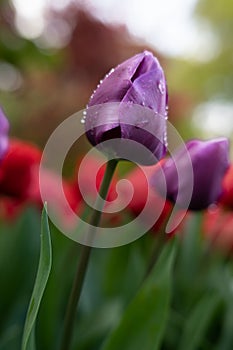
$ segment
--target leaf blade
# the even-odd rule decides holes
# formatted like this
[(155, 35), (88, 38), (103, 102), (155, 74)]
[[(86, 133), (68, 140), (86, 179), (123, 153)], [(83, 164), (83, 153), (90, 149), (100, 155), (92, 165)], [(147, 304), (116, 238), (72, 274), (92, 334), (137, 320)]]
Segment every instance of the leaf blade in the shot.
[(187, 349), (192, 350), (199, 349), (201, 343), (208, 327), (211, 322), (214, 313), (219, 305), (220, 301), (220, 297), (216, 294), (210, 295), (210, 293), (206, 293), (202, 298), (195, 306), (191, 312), (189, 317), (186, 322), (184, 327), (178, 348), (180, 350), (185, 350)]
[(171, 282), (171, 273), (174, 260), (174, 248), (170, 242), (165, 247), (156, 265), (149, 276), (144, 283), (127, 309), (116, 329), (110, 335), (106, 342), (103, 346), (102, 350), (116, 350), (120, 349), (129, 350), (157, 350), (161, 342), (165, 329), (169, 309)]
[(41, 223), (41, 248), (39, 261), (38, 268), (33, 290), (28, 309), (25, 322), (22, 341), (22, 350), (35, 350), (34, 329), (36, 320), (40, 305), (47, 283), (50, 274), (52, 263), (52, 252), (50, 232), (48, 218), (46, 211), (46, 205), (45, 205), (42, 212)]

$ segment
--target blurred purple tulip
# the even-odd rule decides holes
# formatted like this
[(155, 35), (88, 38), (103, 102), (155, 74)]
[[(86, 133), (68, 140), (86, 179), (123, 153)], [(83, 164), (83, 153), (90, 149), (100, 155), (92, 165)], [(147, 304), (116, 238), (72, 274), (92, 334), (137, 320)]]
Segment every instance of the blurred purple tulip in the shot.
[[(155, 190), (162, 194), (162, 188), (164, 188), (164, 180), (167, 187), (166, 197), (181, 208), (193, 210), (201, 210), (206, 208), (211, 204), (217, 201), (222, 192), (222, 180), (229, 166), (229, 141), (225, 138), (219, 138), (207, 141), (193, 140), (187, 142), (185, 147), (183, 147), (176, 152), (173, 157), (165, 160), (162, 164), (162, 172), (157, 172), (153, 175), (151, 183)], [(187, 201), (187, 194), (191, 189), (191, 200)], [(165, 177), (161, 176), (162, 173)]]
[(8, 139), (9, 123), (0, 106), (0, 160), (2, 159), (8, 147)]
[(153, 163), (160, 159), (166, 153), (166, 130), (167, 108), (167, 88), (164, 73), (157, 59), (149, 51), (144, 51), (123, 62), (109, 73), (99, 85), (91, 97), (87, 107), (85, 118), (85, 123), (86, 133), (89, 140), (94, 146), (104, 141), (114, 139), (114, 138), (132, 140), (144, 146), (157, 159), (152, 162)]

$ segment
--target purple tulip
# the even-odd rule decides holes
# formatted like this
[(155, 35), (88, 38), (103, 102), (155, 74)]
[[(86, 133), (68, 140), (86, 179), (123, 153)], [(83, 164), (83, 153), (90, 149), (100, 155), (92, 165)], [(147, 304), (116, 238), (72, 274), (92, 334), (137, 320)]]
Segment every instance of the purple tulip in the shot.
[(167, 108), (167, 88), (164, 73), (157, 59), (149, 51), (144, 51), (123, 62), (114, 69), (112, 69), (100, 83), (90, 99), (83, 122), (85, 121), (86, 134), (90, 142), (95, 146), (104, 141), (117, 138), (136, 141), (150, 151), (155, 159), (158, 160), (166, 153), (166, 130)]
[(2, 159), (8, 147), (8, 138), (9, 124), (7, 119), (4, 114), (2, 109), (0, 107), (0, 160)]
[[(186, 147), (183, 147), (176, 152), (173, 157), (165, 160), (161, 166), (163, 170), (155, 173), (152, 178), (152, 186), (161, 194), (164, 187), (164, 178), (167, 189), (166, 197), (181, 208), (193, 210), (201, 210), (206, 208), (211, 204), (217, 201), (222, 192), (222, 180), (229, 166), (229, 143), (227, 139), (223, 138), (220, 138), (207, 141), (193, 140), (186, 143)], [(186, 197), (189, 191), (190, 196)]]

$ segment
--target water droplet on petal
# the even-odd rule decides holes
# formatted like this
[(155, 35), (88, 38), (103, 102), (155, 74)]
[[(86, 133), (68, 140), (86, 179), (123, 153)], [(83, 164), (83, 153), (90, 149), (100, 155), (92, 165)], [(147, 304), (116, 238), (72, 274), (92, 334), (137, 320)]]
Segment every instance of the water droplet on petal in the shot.
[(81, 121), (81, 124), (84, 124), (86, 119), (87, 111), (85, 110), (84, 109), (83, 114)]
[(168, 146), (167, 133), (166, 131), (164, 134), (164, 135), (163, 139), (165, 147), (167, 148)]
[(108, 78), (115, 70), (113, 67), (105, 76), (105, 78)]
[(163, 95), (165, 92), (165, 88), (164, 84), (162, 80), (160, 80), (158, 84), (158, 88), (159, 92)]
[(166, 106), (165, 109), (165, 118), (167, 121), (168, 117), (168, 106)]

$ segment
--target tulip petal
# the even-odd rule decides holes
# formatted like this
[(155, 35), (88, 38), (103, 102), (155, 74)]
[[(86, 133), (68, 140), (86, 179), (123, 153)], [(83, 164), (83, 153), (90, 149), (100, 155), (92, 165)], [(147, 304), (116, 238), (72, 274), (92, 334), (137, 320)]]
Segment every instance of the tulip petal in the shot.
[[(176, 152), (173, 157), (168, 159), (163, 163), (162, 168), (166, 179), (167, 191), (166, 197), (183, 209), (188, 205), (188, 209), (193, 210), (201, 210), (206, 208), (211, 204), (217, 201), (221, 194), (222, 190), (222, 184), (223, 178), (229, 166), (229, 143), (227, 139), (222, 138), (207, 141), (193, 140), (186, 143), (186, 147), (183, 147)], [(163, 179), (159, 174), (155, 173), (152, 179), (152, 185), (159, 193)], [(191, 201), (188, 204), (186, 196), (190, 189), (192, 189)], [(190, 170), (193, 174), (193, 181), (189, 178)], [(191, 163), (187, 160), (189, 156)]]
[(165, 116), (166, 114), (166, 84), (164, 76), (161, 70), (157, 69), (157, 70), (150, 71), (140, 76), (134, 81), (132, 85), (128, 90), (122, 101), (123, 102), (128, 102), (130, 101), (134, 103), (139, 104), (143, 106), (148, 107), (161, 114)]
[(8, 139), (9, 123), (3, 112), (3, 111), (0, 107), (0, 158), (1, 160), (7, 150), (8, 146)]
[[(119, 127), (119, 103), (106, 103), (92, 106), (87, 108), (86, 115), (86, 120), (85, 124), (86, 134), (89, 140), (94, 146), (101, 142), (105, 140), (104, 134), (115, 128)], [(115, 135), (113, 131), (113, 136)]]
[(134, 82), (137, 78), (146, 73), (150, 71), (157, 70), (158, 68), (162, 69), (161, 68), (158, 61), (150, 52), (146, 51), (143, 52), (144, 56), (142, 60), (138, 66), (137, 69), (134, 74), (131, 78), (131, 81)]
[(132, 84), (131, 80), (140, 64), (144, 59), (146, 53), (145, 52), (138, 54), (120, 64), (106, 76), (97, 88), (93, 94), (89, 102), (88, 106), (91, 106), (108, 102), (120, 102)]
[[(138, 105), (131, 103), (121, 103), (120, 110), (120, 121), (122, 138), (123, 138), (135, 141), (144, 146), (150, 151), (151, 155), (148, 159), (143, 159), (145, 160), (141, 163), (146, 165), (153, 164), (163, 157), (166, 150), (165, 139), (166, 121), (164, 117), (157, 114), (152, 110), (148, 108)], [(139, 150), (135, 151), (135, 153)]]

